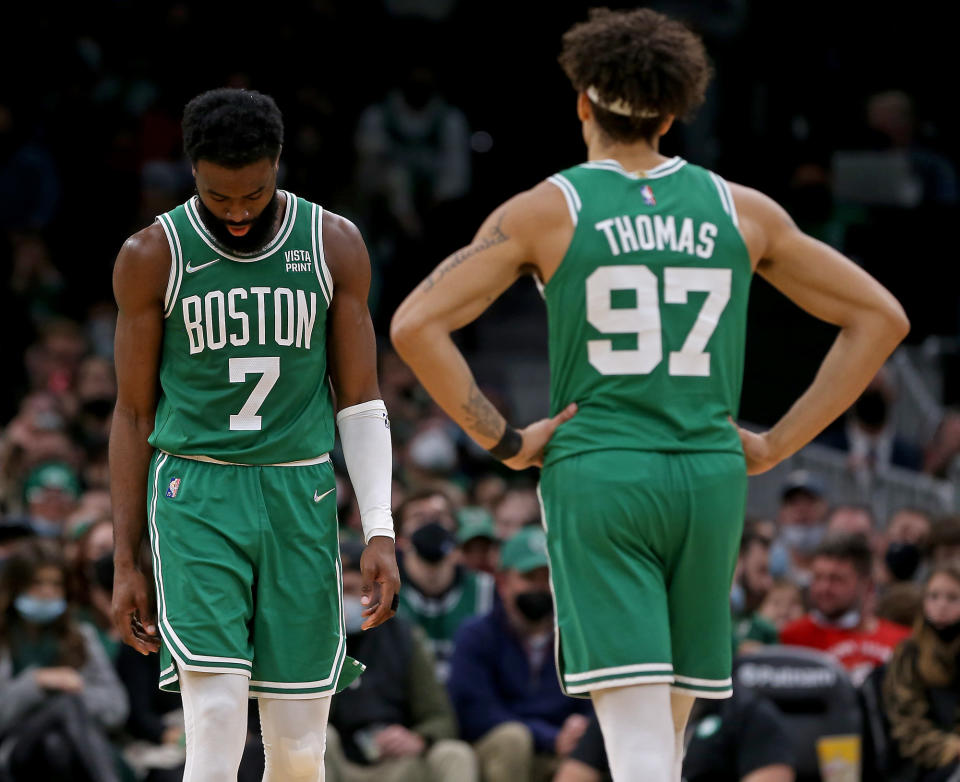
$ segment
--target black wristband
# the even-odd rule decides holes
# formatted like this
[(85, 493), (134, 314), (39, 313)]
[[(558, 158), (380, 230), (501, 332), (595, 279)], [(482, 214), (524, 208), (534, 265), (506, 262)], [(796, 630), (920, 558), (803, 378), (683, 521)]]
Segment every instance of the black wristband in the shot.
[(519, 431), (507, 424), (505, 431), (503, 435), (496, 445), (487, 451), (501, 462), (511, 458), (519, 453), (522, 447), (523, 439)]

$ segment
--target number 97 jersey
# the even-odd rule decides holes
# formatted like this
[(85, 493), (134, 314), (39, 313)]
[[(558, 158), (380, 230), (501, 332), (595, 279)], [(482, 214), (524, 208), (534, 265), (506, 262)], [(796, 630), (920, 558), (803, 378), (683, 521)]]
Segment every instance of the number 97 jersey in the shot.
[(748, 250), (739, 231), (735, 206), (728, 184), (717, 175), (676, 157), (639, 176), (612, 160), (592, 161), (556, 174), (548, 180), (562, 191), (576, 230), (564, 258), (544, 290), (548, 310), (552, 416), (574, 401), (579, 407), (576, 417), (559, 428), (548, 446), (545, 465), (575, 454), (614, 449), (667, 452), (708, 451), (742, 453), (739, 437), (727, 418), (737, 416), (742, 379), (748, 295), (752, 271)]
[(221, 245), (202, 223), (195, 198), (157, 218), (168, 239), (172, 261), (164, 305), (165, 322), (159, 375), (161, 391), (151, 445), (168, 453), (242, 464), (282, 464), (314, 459), (333, 449), (334, 415), (327, 374), (326, 343), (327, 313), (333, 293), (332, 279), (323, 257), (322, 208), (283, 190), (286, 202), (281, 227), (273, 239), (258, 252), (244, 256)]

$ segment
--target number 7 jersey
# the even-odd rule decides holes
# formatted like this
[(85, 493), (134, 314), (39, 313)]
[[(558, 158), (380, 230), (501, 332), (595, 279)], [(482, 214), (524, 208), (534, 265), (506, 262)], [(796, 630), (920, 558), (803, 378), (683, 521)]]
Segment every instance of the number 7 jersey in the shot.
[(161, 391), (151, 445), (169, 453), (233, 463), (265, 465), (313, 460), (331, 450), (334, 443), (334, 413), (327, 374), (326, 339), (327, 314), (333, 293), (332, 278), (324, 260), (321, 207), (281, 190), (286, 199), (281, 227), (273, 239), (257, 253), (243, 256), (219, 244), (202, 223), (196, 205), (196, 197), (157, 218), (167, 237), (172, 260), (164, 304), (164, 330), (159, 373)]
[(739, 231), (735, 206), (728, 184), (717, 175), (676, 157), (638, 177), (613, 160), (591, 161), (548, 178), (563, 193), (576, 230), (564, 258), (544, 289), (548, 313), (552, 416), (574, 401), (580, 407), (576, 416), (558, 429), (547, 448), (545, 465), (583, 452), (620, 449), (666, 452), (742, 452), (739, 437), (727, 418), (737, 416), (742, 379), (748, 296), (752, 272), (748, 251)]

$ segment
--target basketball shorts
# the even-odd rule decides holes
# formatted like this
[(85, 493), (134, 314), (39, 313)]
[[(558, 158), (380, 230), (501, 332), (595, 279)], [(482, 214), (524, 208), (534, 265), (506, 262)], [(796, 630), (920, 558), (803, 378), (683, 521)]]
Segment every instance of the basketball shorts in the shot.
[(561, 460), (543, 469), (540, 488), (556, 611), (556, 655), (561, 686), (568, 695), (586, 697), (592, 690), (646, 683), (669, 683), (675, 690), (699, 697), (722, 698), (731, 696), (731, 628), (729, 595), (744, 519), (747, 479), (743, 455), (727, 453), (662, 453), (620, 450), (585, 453)]
[(156, 590), (158, 629), (162, 641), (160, 685), (164, 690), (179, 691), (178, 672), (184, 670), (214, 673), (238, 673), (250, 678), (250, 696), (282, 698), (314, 698), (339, 692), (361, 673), (364, 667), (347, 656), (342, 604), (342, 573), (339, 556), (334, 472), (330, 461), (310, 466), (244, 466), (207, 463), (157, 452), (152, 460), (148, 483), (148, 521)]

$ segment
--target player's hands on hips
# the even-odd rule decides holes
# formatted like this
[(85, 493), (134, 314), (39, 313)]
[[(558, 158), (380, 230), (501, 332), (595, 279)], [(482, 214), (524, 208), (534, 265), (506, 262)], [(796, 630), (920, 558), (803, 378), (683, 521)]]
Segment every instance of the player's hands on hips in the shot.
[(766, 432), (760, 433), (750, 431), (738, 426), (731, 419), (731, 424), (737, 429), (742, 445), (746, 462), (748, 475), (755, 475), (768, 471), (779, 463), (780, 459), (774, 453)]
[(383, 623), (396, 614), (399, 599), (400, 579), (395, 553), (394, 539), (384, 536), (373, 536), (361, 555), (360, 567), (363, 579), (361, 603), (367, 607), (362, 613), (367, 619), (360, 628), (366, 631)]
[(155, 612), (151, 600), (152, 591), (144, 574), (133, 566), (119, 566), (115, 568), (112, 607), (112, 615), (113, 621), (124, 642), (143, 654), (158, 651), (160, 645), (157, 633)]
[(512, 469), (521, 470), (534, 466), (539, 467), (543, 465), (544, 451), (545, 447), (558, 427), (573, 417), (577, 411), (576, 403), (572, 403), (554, 417), (541, 419), (532, 423), (523, 429), (519, 430), (523, 440), (520, 452), (512, 458), (505, 460), (504, 464)]

